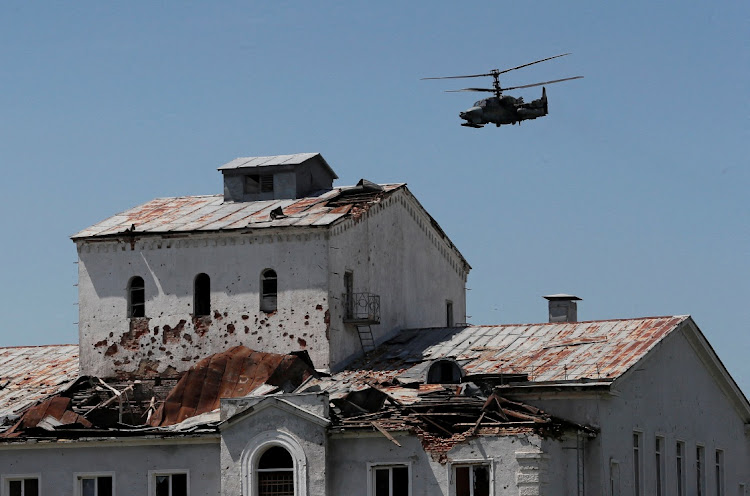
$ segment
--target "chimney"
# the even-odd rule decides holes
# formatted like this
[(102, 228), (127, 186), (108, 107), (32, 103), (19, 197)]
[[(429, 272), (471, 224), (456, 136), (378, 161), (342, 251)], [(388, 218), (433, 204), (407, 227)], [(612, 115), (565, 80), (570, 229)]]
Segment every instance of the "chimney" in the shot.
[(543, 297), (549, 301), (549, 323), (562, 322), (577, 322), (577, 301), (582, 299), (576, 296), (565, 294), (546, 295)]

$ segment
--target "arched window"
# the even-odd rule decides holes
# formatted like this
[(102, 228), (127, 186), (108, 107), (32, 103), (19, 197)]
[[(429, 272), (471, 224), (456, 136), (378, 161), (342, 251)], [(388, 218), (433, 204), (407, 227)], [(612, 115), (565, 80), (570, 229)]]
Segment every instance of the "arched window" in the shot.
[(294, 463), (291, 454), (284, 448), (280, 446), (272, 446), (262, 454), (258, 463), (257, 472), (257, 492), (258, 496), (294, 496), (295, 492), (294, 473)]
[(453, 360), (438, 360), (431, 365), (427, 377), (427, 383), (432, 384), (457, 384), (461, 382), (462, 374), (460, 367)]
[(204, 273), (200, 273), (195, 277), (194, 284), (194, 316), (205, 316), (210, 315), (211, 308), (210, 299), (210, 277)]
[(262, 272), (261, 277), (260, 311), (271, 312), (277, 310), (277, 275), (275, 271), (271, 269), (267, 269)]
[(145, 286), (143, 278), (138, 276), (133, 276), (128, 283), (127, 292), (128, 304), (127, 311), (128, 317), (132, 318), (145, 317)]

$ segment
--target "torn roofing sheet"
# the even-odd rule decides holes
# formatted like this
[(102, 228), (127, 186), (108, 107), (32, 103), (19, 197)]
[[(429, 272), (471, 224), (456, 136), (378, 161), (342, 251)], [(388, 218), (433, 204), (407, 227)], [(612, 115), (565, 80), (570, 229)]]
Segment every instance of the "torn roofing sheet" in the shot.
[(238, 346), (203, 359), (185, 373), (150, 420), (149, 426), (166, 426), (176, 424), (188, 418), (214, 410), (220, 406), (220, 399), (246, 396), (263, 384), (269, 384), (283, 391), (291, 391), (315, 374), (313, 367), (297, 356), (257, 352), (243, 346)]
[(348, 390), (365, 387), (369, 384), (423, 382), (429, 363), (434, 360), (448, 358), (457, 361), (470, 381), (471, 376), (513, 374), (525, 374), (531, 382), (597, 380), (609, 382), (619, 377), (649, 352), (658, 342), (680, 326), (690, 316), (667, 316), (646, 318), (582, 322), (419, 329), (405, 330), (370, 354), (370, 358), (353, 363), (348, 369), (320, 381), (320, 387), (334, 397)]
[(79, 373), (78, 352), (78, 345), (50, 345), (48, 346), (32, 346), (0, 348), (0, 419), (19, 413), (43, 399), (62, 390), (77, 378)]
[[(296, 199), (283, 199), (240, 202), (224, 201), (223, 195), (190, 196), (171, 198), (158, 198), (104, 220), (73, 235), (72, 239), (92, 238), (130, 234), (159, 234), (200, 231), (205, 232), (223, 230), (293, 226), (326, 226), (350, 214), (351, 206), (364, 204), (362, 199), (339, 197), (341, 193), (356, 187), (338, 187), (311, 197)], [(392, 192), (406, 185), (402, 184), (382, 184), (383, 191), (366, 199), (366, 203), (375, 204)], [(270, 212), (279, 207), (283, 209), (284, 216), (274, 219), (270, 218)], [(336, 199), (332, 205), (327, 204)]]

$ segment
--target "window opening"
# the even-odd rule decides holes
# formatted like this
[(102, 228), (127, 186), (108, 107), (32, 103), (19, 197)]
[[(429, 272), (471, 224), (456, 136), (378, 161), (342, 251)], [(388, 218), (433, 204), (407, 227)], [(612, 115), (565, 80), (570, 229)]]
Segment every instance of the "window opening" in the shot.
[(345, 318), (349, 319), (353, 318), (354, 312), (353, 282), (353, 272), (347, 270), (344, 275), (345, 297)]
[(379, 467), (374, 468), (374, 496), (408, 496), (410, 491), (409, 486), (409, 470), (407, 465), (400, 465), (399, 466)]
[(139, 276), (133, 276), (128, 283), (128, 317), (132, 318), (145, 317), (145, 284), (143, 279)]
[(273, 446), (266, 450), (261, 457), (259, 461), (257, 470), (258, 476), (258, 496), (294, 496), (295, 492), (294, 485), (294, 466), (291, 454), (285, 448), (278, 446)]
[(273, 184), (273, 174), (252, 174), (245, 176), (244, 187), (244, 193), (249, 194), (255, 194), (259, 193), (272, 192), (274, 191)]
[(267, 269), (262, 272), (261, 279), (261, 295), (260, 310), (266, 312), (271, 312), (277, 310), (277, 275), (275, 271), (271, 269)]
[(194, 316), (205, 316), (210, 315), (211, 308), (210, 299), (210, 277), (204, 273), (200, 273), (195, 277), (194, 284)]
[(468, 465), (466, 466), (457, 466), (455, 469), (456, 491), (456, 496), (489, 496), (490, 480), (489, 465)]
[(724, 454), (723, 450), (716, 450), (715, 455), (715, 470), (716, 492), (716, 496), (725, 496), (724, 485)]
[(39, 496), (39, 479), (34, 477), (35, 478), (26, 478), (8, 479), (7, 486), (8, 496)]
[(705, 477), (705, 450), (703, 446), (697, 446), (696, 451), (696, 492), (697, 496), (706, 496)]
[(685, 447), (683, 442), (678, 441), (676, 444), (676, 465), (677, 487), (677, 496), (685, 496), (685, 461), (684, 459)]
[(642, 434), (638, 432), (633, 432), (633, 469), (634, 491), (635, 496), (643, 496), (642, 485), (643, 476), (642, 471), (642, 459), (641, 442)]
[(457, 384), (461, 382), (462, 375), (460, 367), (456, 363), (451, 360), (439, 360), (431, 365), (427, 375), (427, 384)]
[(447, 301), (446, 304), (446, 326), (449, 327), (453, 327), (454, 325), (453, 306), (453, 302), (451, 301)]
[(655, 460), (656, 482), (656, 496), (665, 496), (664, 463), (665, 459), (663, 451), (664, 449), (664, 438), (657, 435), (655, 442)]
[(620, 471), (619, 462), (615, 460), (610, 460), (610, 496), (620, 496)]
[(155, 474), (155, 496), (188, 496), (188, 492), (187, 473), (173, 473), (169, 474)]
[(109, 476), (79, 476), (80, 492), (80, 496), (113, 496), (113, 477)]

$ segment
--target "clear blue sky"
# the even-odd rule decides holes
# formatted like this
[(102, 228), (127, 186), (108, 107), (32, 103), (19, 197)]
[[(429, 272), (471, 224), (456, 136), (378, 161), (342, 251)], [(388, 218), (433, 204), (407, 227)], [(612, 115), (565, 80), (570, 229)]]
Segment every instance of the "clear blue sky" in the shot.
[[(156, 197), (221, 193), (219, 166), (238, 156), (320, 151), (340, 176), (339, 185), (352, 184), (363, 177), (376, 182), (405, 182), (438, 221), (473, 266), (467, 287), (471, 323), (537, 322), (546, 320), (544, 294), (564, 292), (582, 296), (578, 315), (583, 320), (691, 313), (745, 393), (750, 393), (750, 218), (748, 148), (750, 137), (750, 3), (745, 0), (712, 2), (582, 1), (570, 2), (241, 2), (5, 2), (0, 8), (0, 155), (2, 162), (2, 346), (77, 342), (76, 253), (69, 235), (113, 214)], [(460, 128), (458, 114), (478, 98), (474, 94), (442, 92), (482, 81), (420, 81), (420, 77), (473, 73), (508, 67), (565, 52), (573, 55), (506, 74), (506, 87), (583, 74), (586, 79), (548, 86), (550, 116), (515, 127)], [(540, 87), (516, 92), (528, 100), (539, 96)]]

